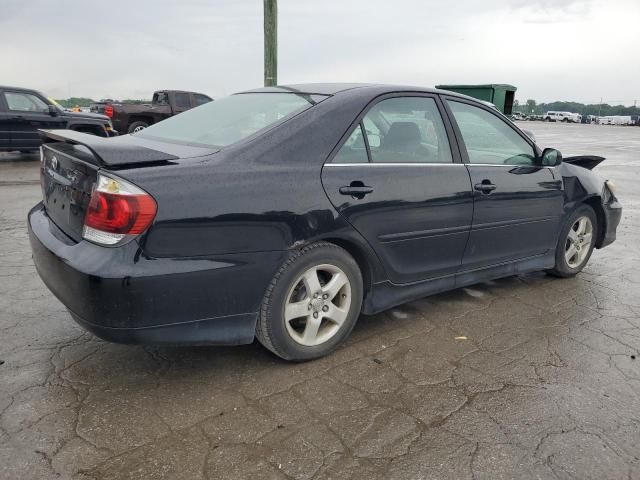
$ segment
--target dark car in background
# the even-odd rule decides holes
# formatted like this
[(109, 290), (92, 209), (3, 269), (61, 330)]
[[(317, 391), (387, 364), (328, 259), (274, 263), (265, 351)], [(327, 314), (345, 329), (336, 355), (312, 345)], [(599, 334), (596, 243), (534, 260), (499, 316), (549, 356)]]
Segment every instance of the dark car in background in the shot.
[(188, 344), (247, 344), (257, 338), (266, 347), (286, 360), (309, 360), (329, 353), (349, 335), (360, 313), (372, 314), (423, 296), (500, 277), (543, 269), (561, 278), (576, 275), (585, 267), (593, 251), (614, 241), (622, 210), (612, 186), (589, 170), (604, 159), (591, 156), (563, 158), (556, 149), (542, 149), (499, 111), (469, 97), (441, 90), (378, 85), (322, 84), (266, 88), (240, 93), (197, 108), (131, 135), (107, 140), (75, 132), (49, 131), (41, 169), (43, 200), (29, 212), (28, 222), (34, 262), (43, 281), (85, 328), (106, 340), (129, 343)]
[(154, 92), (151, 104), (139, 104), (110, 101), (97, 102), (91, 105), (90, 111), (107, 115), (113, 123), (115, 129), (122, 133), (134, 133), (165, 119), (193, 108), (212, 101), (209, 96), (195, 92), (172, 90), (161, 90)]
[(105, 137), (117, 135), (112, 126), (111, 122), (107, 116), (90, 113), (79, 113), (66, 111), (56, 103), (38, 91), (16, 87), (10, 87), (0, 86), (0, 151), (9, 151), (18, 150), (24, 152), (32, 151), (38, 149), (43, 141), (38, 129), (67, 129)]

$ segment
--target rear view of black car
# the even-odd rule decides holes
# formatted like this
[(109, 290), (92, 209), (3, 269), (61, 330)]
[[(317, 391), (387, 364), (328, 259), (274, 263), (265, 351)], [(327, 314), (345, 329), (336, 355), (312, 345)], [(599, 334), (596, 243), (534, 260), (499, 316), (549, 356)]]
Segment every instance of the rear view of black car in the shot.
[(328, 354), (348, 336), (361, 313), (372, 314), (423, 296), (491, 279), (541, 269), (563, 278), (582, 271), (594, 250), (613, 242), (622, 211), (612, 184), (599, 179), (590, 169), (603, 159), (596, 157), (566, 158), (554, 149), (540, 150), (531, 139), (499, 112), (465, 96), (439, 90), (390, 86), (341, 84), (276, 87), (240, 93), (190, 110), (129, 136), (108, 140), (68, 131), (48, 131), (41, 166), (43, 200), (29, 212), (29, 227), (35, 265), (44, 282), (86, 329), (107, 340), (126, 343), (185, 344), (246, 344), (256, 339), (285, 360), (307, 360)]

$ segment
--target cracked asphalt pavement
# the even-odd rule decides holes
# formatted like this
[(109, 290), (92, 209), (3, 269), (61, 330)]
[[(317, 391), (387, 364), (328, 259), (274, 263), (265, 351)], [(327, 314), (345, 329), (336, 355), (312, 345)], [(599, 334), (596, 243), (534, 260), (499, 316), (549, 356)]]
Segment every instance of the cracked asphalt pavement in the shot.
[(575, 279), (558, 279), (539, 273), (489, 282), (416, 301), (372, 317), (362, 317), (346, 345), (328, 358), (304, 364), (284, 363), (256, 344), (242, 347), (157, 348), (105, 344), (77, 326), (37, 276), (32, 262), (25, 224), (26, 211), (40, 199), (37, 157), (0, 154), (0, 479), (7, 479), (346, 479), (640, 479), (640, 250), (640, 128), (525, 123), (538, 137), (539, 145), (557, 147), (565, 154), (601, 154), (609, 159), (596, 169), (615, 182), (625, 209), (615, 244), (595, 252), (586, 270)]

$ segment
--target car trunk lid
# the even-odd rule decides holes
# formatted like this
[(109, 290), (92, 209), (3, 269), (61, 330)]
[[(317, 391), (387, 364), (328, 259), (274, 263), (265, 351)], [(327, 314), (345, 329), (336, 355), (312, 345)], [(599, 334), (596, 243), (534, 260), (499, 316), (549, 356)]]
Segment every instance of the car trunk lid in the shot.
[(140, 140), (130, 136), (109, 139), (67, 130), (41, 130), (45, 140), (42, 148), (41, 181), (43, 196), (43, 204), (49, 217), (63, 232), (75, 241), (81, 241), (85, 217), (94, 186), (100, 170), (106, 170), (118, 174), (119, 170), (174, 163), (182, 158), (190, 158), (214, 153), (215, 150)]
[(165, 162), (178, 159), (178, 156), (165, 152), (142, 146), (130, 137), (125, 137), (114, 139), (106, 138), (70, 130), (40, 130), (45, 137), (45, 141), (61, 142), (73, 145), (80, 145), (86, 148), (93, 156), (95, 164), (99, 166), (117, 168), (122, 166)]
[(89, 152), (76, 152), (73, 146), (66, 144), (54, 147), (44, 146), (40, 176), (43, 195), (43, 204), (48, 215), (56, 225), (75, 241), (81, 241), (85, 214), (89, 203), (93, 186), (97, 178), (98, 165), (91, 160), (92, 156)]

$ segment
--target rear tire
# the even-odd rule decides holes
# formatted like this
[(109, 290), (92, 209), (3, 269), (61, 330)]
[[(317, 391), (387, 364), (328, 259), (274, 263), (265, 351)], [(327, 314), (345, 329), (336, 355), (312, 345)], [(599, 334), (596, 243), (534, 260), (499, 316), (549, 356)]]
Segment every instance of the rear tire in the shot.
[(132, 134), (130, 133), (135, 133), (144, 129), (148, 127), (149, 125), (148, 123), (141, 121), (136, 121), (138, 122), (133, 122), (129, 127), (127, 133)]
[(262, 345), (283, 359), (295, 361), (305, 361), (325, 356), (334, 350), (350, 333), (355, 325), (361, 309), (363, 290), (362, 276), (356, 261), (342, 248), (328, 242), (318, 242), (307, 246), (291, 255), (278, 271), (269, 285), (263, 299), (256, 329), (256, 337)]
[(552, 275), (565, 278), (574, 276), (583, 270), (589, 260), (595, 245), (598, 230), (597, 217), (592, 207), (588, 205), (584, 204), (574, 210), (564, 223), (560, 233), (556, 249), (554, 268), (548, 271)]

